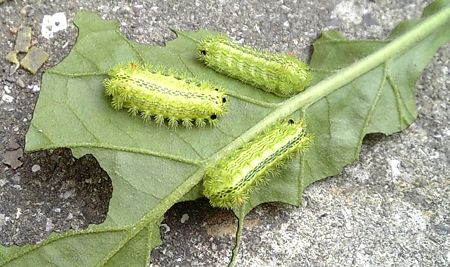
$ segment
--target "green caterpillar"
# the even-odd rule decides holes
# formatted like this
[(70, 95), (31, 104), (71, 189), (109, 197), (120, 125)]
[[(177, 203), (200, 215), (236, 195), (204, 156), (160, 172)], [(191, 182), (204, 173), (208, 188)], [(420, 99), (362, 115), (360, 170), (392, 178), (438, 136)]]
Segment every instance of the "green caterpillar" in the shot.
[(117, 110), (124, 108), (132, 115), (140, 114), (142, 118), (146, 121), (152, 118), (159, 124), (163, 124), (164, 121), (168, 121), (169, 126), (176, 127), (180, 121), (184, 127), (191, 128), (194, 124), (197, 126), (205, 126), (207, 122), (214, 126), (217, 122), (217, 119), (225, 113), (227, 99), (223, 89), (204, 81), (199, 81), (173, 71), (155, 67), (148, 65), (142, 65), (132, 62), (125, 64), (120, 64), (112, 68), (108, 73), (109, 78), (104, 81), (106, 95), (111, 96), (113, 108)]
[(217, 207), (230, 208), (237, 207), (243, 204), (248, 198), (254, 187), (264, 181), (267, 174), (274, 171), (274, 169), (282, 164), (288, 159), (297, 153), (306, 149), (312, 140), (312, 137), (306, 133), (303, 121), (295, 122), (292, 120), (284, 120), (277, 123), (264, 132), (259, 136), (225, 157), (213, 167), (207, 170), (203, 183), (204, 189), (203, 193), (210, 201), (211, 205)]
[(283, 97), (290, 96), (304, 90), (307, 85), (311, 82), (312, 78), (308, 65), (304, 63), (292, 55), (279, 53), (272, 53), (264, 51), (260, 51), (250, 47), (240, 45), (232, 41), (223, 34), (209, 36), (201, 40), (197, 45), (198, 53), (198, 59), (216, 71), (237, 79), (256, 87)]

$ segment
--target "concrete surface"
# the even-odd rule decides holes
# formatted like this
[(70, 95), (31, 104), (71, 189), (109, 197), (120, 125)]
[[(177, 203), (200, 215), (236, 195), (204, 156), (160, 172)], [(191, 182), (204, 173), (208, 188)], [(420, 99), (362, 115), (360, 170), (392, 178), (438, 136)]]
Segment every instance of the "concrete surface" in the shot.
[[(418, 0), (326, 1), (113, 1), (61, 1), (24, 0), (20, 1), (6, 1), (0, 5), (0, 75), (1, 79), (0, 96), (7, 100), (0, 103), (0, 161), (7, 159), (14, 161), (16, 169), (0, 164), (0, 243), (9, 245), (35, 242), (46, 237), (49, 232), (84, 227), (90, 223), (102, 222), (112, 190), (109, 179), (93, 158), (73, 159), (67, 150), (48, 151), (22, 155), (24, 138), (38, 94), (42, 68), (35, 77), (22, 70), (9, 77), (10, 64), (2, 59), (14, 44), (14, 35), (10, 32), (22, 25), (32, 25), (34, 41), (51, 55), (44, 68), (54, 65), (67, 55), (76, 38), (76, 30), (71, 23), (76, 11), (83, 9), (96, 11), (106, 18), (119, 18), (126, 35), (143, 43), (160, 44), (175, 37), (168, 28), (188, 30), (203, 28), (225, 32), (247, 44), (276, 51), (291, 51), (304, 58), (310, 54), (309, 46), (323, 29), (338, 29), (353, 38), (384, 38), (396, 23), (406, 18), (418, 17), (429, 1)], [(417, 92), (419, 118), (409, 129), (389, 137), (374, 135), (365, 139), (359, 162), (347, 167), (341, 175), (317, 183), (307, 189), (301, 207), (276, 204), (263, 205), (249, 214), (238, 266), (450, 266), (450, 96), (449, 66), (450, 44), (440, 49), (418, 83)], [(224, 266), (228, 259), (233, 241), (234, 217), (228, 212), (210, 208), (205, 201), (177, 205), (168, 212), (161, 228), (165, 244), (153, 251), (154, 266)], [(69, 27), (48, 40), (41, 36), (41, 25), (44, 15), (51, 15), (63, 11), (69, 20)]]

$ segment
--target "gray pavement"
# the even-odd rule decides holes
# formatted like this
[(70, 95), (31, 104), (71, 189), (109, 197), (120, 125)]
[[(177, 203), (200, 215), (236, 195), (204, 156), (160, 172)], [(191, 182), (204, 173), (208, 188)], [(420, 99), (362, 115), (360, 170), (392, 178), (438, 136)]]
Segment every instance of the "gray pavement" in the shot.
[[(417, 0), (397, 1), (393, 0), (351, 1), (184, 1), (60, 1), (6, 1), (0, 5), (0, 100), (0, 161), (9, 161), (13, 168), (0, 162), (0, 243), (8, 245), (36, 242), (46, 237), (50, 232), (85, 227), (91, 223), (99, 223), (104, 219), (112, 189), (110, 180), (92, 157), (75, 160), (66, 149), (33, 153), (22, 153), (24, 138), (39, 91), (42, 70), (56, 64), (67, 55), (75, 41), (76, 31), (72, 23), (75, 12), (81, 9), (97, 11), (102, 17), (120, 19), (122, 31), (129, 37), (143, 43), (162, 45), (165, 41), (175, 38), (169, 28), (188, 30), (203, 28), (227, 33), (243, 43), (275, 51), (290, 51), (306, 59), (310, 52), (310, 45), (323, 29), (338, 29), (351, 38), (384, 38), (399, 21), (420, 16), (420, 12), (430, 1)], [(301, 208), (278, 204), (262, 205), (249, 214), (238, 266), (450, 266), (450, 75), (449, 66), (450, 44), (441, 48), (418, 82), (417, 91), (418, 119), (409, 129), (391, 136), (373, 135), (365, 138), (359, 161), (349, 166), (339, 175), (314, 184), (306, 190)], [(168, 213), (161, 228), (164, 244), (152, 252), (155, 266), (224, 266), (228, 259), (233, 242), (234, 218), (229, 212), (210, 208), (205, 201), (176, 204)], [(32, 26), (34, 42), (50, 54), (50, 59), (35, 77), (22, 69), (9, 76), (10, 64), (2, 59), (13, 48), (15, 36), (10, 32), (22, 25)], [(69, 27), (48, 40), (41, 35), (41, 25), (44, 15), (51, 15), (63, 11), (69, 20)]]

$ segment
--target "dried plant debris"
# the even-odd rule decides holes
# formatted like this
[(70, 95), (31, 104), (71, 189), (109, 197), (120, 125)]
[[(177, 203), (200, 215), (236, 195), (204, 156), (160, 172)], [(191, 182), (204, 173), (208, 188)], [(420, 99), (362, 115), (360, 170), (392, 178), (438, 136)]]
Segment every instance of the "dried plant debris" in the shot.
[(14, 51), (10, 51), (6, 56), (6, 60), (12, 63), (14, 65), (11, 66), (10, 73), (13, 73), (19, 68), (20, 64), (19, 60), (17, 56), (18, 56), (18, 52), (13, 50)]
[(10, 62), (14, 64), (15, 64), (19, 65), (19, 61), (17, 55), (18, 54), (17, 51), (10, 51), (6, 56), (5, 58)]
[(17, 143), (16, 140), (12, 139), (7, 143), (6, 149), (9, 150), (15, 150), (19, 148), (20, 148), (20, 144)]
[(31, 27), (21, 27), (17, 33), (15, 45), (14, 49), (18, 52), (28, 52), (29, 49), (31, 44), (32, 32)]
[(20, 64), (23, 68), (27, 70), (33, 74), (36, 74), (37, 70), (48, 60), (49, 56), (49, 54), (42, 49), (38, 47), (32, 47), (25, 57), (21, 60)]
[[(10, 74), (12, 74), (21, 66), (32, 74), (36, 74), (37, 70), (48, 60), (49, 54), (42, 49), (35, 46), (31, 47), (32, 43), (32, 31), (31, 27), (24, 26), (17, 30), (11, 30), (10, 28), (11, 33), (16, 34), (16, 39), (14, 49), (6, 55), (5, 59), (13, 64), (10, 69)], [(24, 57), (20, 60), (20, 53), (26, 53)]]
[(9, 166), (13, 169), (17, 169), (18, 167), (22, 166), (23, 162), (19, 159), (23, 156), (23, 150), (24, 149), (20, 148), (15, 150), (5, 152), (3, 158), (3, 163)]

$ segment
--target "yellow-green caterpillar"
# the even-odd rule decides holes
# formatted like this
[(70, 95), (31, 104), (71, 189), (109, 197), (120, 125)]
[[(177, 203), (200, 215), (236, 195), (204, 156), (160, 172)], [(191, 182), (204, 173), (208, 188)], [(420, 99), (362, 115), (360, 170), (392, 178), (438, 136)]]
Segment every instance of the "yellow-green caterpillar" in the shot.
[(205, 81), (199, 81), (195, 79), (171, 70), (154, 67), (150, 65), (142, 65), (133, 62), (125, 64), (120, 64), (112, 68), (108, 73), (109, 78), (104, 81), (106, 95), (112, 96), (112, 107), (117, 110), (126, 108), (131, 115), (135, 115), (140, 114), (142, 118), (146, 121), (153, 117), (157, 123), (161, 124), (167, 119), (169, 126), (177, 126), (179, 122), (186, 127), (199, 126), (205, 126), (207, 121), (212, 125), (216, 124), (218, 117), (222, 116), (226, 110), (226, 106), (227, 98), (222, 88), (211, 84)]
[(305, 126), (303, 121), (283, 120), (275, 124), (256, 138), (252, 140), (223, 158), (214, 166), (207, 170), (205, 177), (203, 181), (204, 189), (203, 194), (209, 199), (212, 206), (227, 208), (233, 208), (242, 205), (248, 198), (252, 190), (259, 184), (265, 180), (266, 175), (282, 164), (289, 158), (297, 153), (306, 149), (312, 140), (312, 136), (306, 133)]
[(240, 45), (232, 41), (223, 34), (209, 36), (201, 40), (197, 45), (198, 53), (198, 59), (216, 71), (237, 79), (256, 87), (283, 97), (291, 96), (303, 90), (308, 86), (312, 79), (308, 65), (304, 63), (292, 55), (280, 53), (272, 53), (264, 51), (260, 51), (250, 47)]

